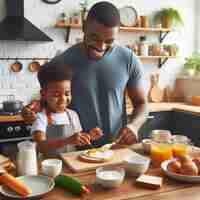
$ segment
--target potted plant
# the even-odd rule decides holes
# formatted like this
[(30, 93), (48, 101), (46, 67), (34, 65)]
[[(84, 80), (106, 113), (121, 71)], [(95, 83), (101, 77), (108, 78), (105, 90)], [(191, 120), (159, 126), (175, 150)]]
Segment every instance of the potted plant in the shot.
[(173, 8), (164, 8), (160, 10), (155, 13), (154, 19), (156, 23), (161, 23), (163, 28), (171, 28), (173, 24), (174, 25), (176, 26), (180, 25), (183, 25), (183, 21), (182, 17), (180, 13), (177, 9)]
[(185, 59), (186, 61), (184, 65), (184, 69), (188, 72), (189, 75), (195, 75), (200, 72), (200, 54), (199, 52), (195, 52), (197, 53), (194, 53), (190, 56)]

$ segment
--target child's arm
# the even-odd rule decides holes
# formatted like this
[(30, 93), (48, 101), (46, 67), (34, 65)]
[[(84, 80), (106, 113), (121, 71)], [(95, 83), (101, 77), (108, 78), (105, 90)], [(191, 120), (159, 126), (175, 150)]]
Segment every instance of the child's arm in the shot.
[(69, 144), (81, 146), (84, 145), (89, 145), (90, 143), (89, 137), (87, 134), (81, 133), (76, 133), (73, 135), (67, 138), (53, 139), (48, 139), (47, 141), (46, 135), (44, 132), (40, 131), (36, 131), (34, 132), (33, 133), (33, 140), (37, 143), (38, 149), (41, 153), (48, 153), (49, 149), (50, 150), (61, 148), (64, 147), (64, 146)]

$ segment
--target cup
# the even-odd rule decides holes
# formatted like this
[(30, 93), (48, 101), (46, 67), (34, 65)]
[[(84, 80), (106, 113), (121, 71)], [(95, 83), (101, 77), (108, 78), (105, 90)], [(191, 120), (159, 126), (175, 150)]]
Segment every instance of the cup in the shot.
[(53, 177), (53, 178), (57, 176), (61, 173), (62, 169), (62, 160), (58, 159), (47, 159), (43, 161), (42, 161), (41, 165), (42, 169), (42, 173), (47, 176), (52, 177)]

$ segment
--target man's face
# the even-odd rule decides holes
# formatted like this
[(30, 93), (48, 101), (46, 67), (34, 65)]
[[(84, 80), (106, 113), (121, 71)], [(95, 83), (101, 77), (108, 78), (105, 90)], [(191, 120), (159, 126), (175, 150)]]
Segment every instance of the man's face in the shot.
[(66, 107), (67, 107), (70, 101), (71, 95), (71, 82), (69, 81), (57, 81), (55, 82), (49, 83), (46, 89), (44, 89), (45, 96), (47, 104), (48, 107), (51, 112), (64, 112)]
[(84, 44), (86, 48), (86, 51), (89, 57), (93, 59), (101, 59), (104, 55), (112, 46), (114, 41), (117, 36), (119, 29), (119, 27), (118, 26), (114, 27), (108, 27), (104, 25), (99, 23), (95, 20), (90, 20), (88, 23), (87, 21), (84, 30)]

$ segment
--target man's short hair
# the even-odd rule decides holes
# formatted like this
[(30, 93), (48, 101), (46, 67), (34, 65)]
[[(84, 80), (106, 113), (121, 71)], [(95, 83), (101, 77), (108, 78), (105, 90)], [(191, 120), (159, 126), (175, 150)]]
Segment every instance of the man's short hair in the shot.
[(95, 20), (100, 23), (106, 26), (111, 27), (115, 27), (120, 25), (120, 17), (118, 9), (111, 3), (104, 1), (100, 2), (99, 2), (93, 5), (89, 11), (86, 21)]
[(38, 73), (38, 80), (40, 84), (41, 88), (45, 88), (51, 82), (61, 81), (68, 80), (70, 81), (72, 78), (72, 70), (70, 66), (54, 62), (49, 62), (43, 65), (42, 65)]

